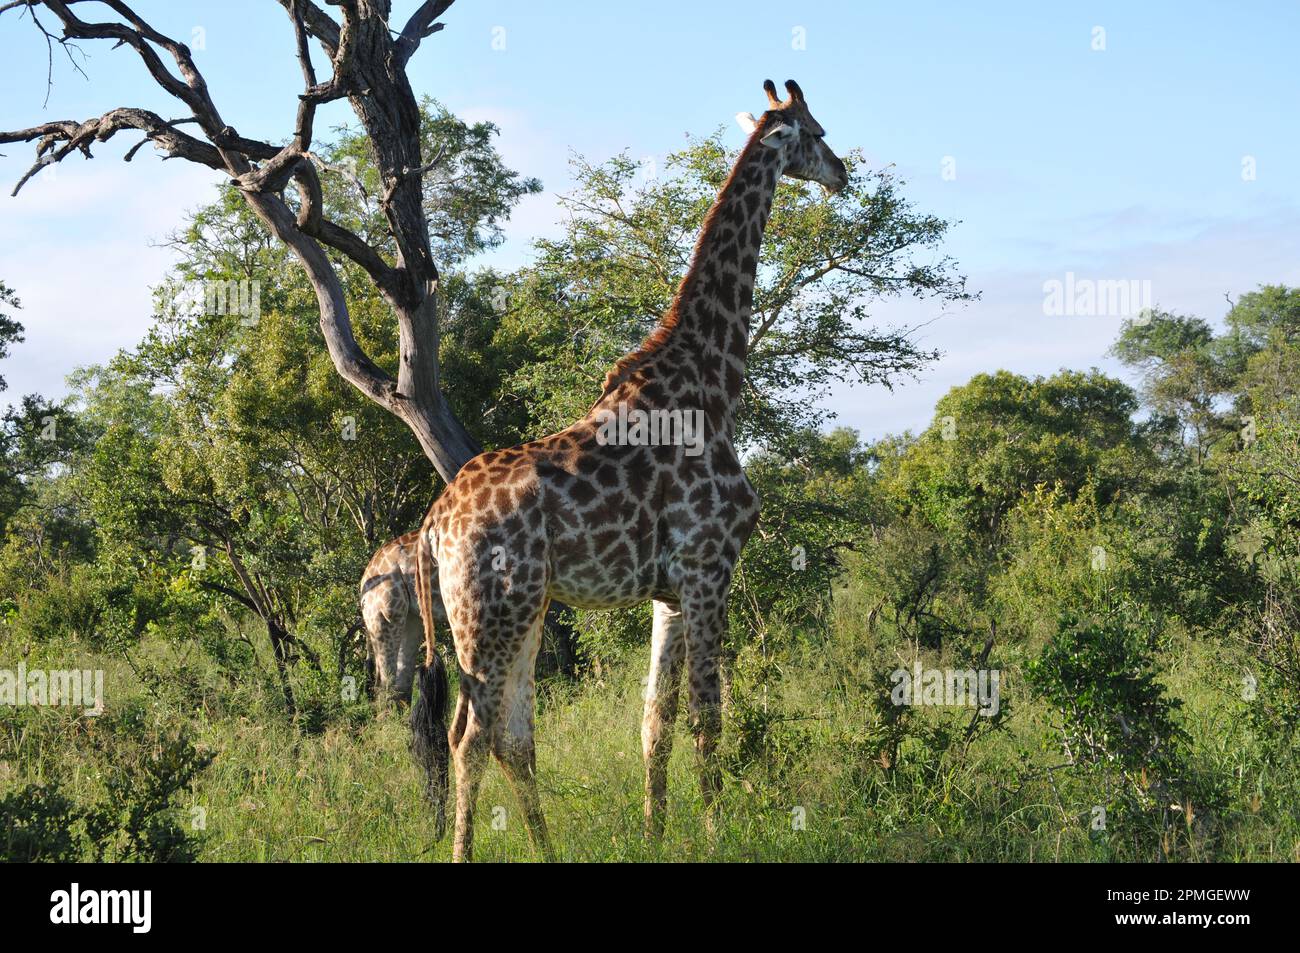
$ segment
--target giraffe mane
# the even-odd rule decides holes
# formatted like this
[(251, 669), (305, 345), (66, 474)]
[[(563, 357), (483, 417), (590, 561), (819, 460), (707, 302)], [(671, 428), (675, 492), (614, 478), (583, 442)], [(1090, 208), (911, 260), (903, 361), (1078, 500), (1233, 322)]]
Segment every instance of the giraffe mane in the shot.
[(692, 289), (696, 280), (700, 252), (713, 230), (715, 219), (722, 206), (722, 197), (728, 192), (739, 169), (757, 148), (773, 110), (767, 110), (757, 121), (756, 126), (733, 166), (705, 218), (693, 252), (690, 265), (678, 288), (668, 309), (659, 322), (638, 348), (618, 360), (607, 373), (602, 384), (601, 398), (607, 396), (641, 367), (665, 344), (680, 321), (680, 305), (687, 292)]

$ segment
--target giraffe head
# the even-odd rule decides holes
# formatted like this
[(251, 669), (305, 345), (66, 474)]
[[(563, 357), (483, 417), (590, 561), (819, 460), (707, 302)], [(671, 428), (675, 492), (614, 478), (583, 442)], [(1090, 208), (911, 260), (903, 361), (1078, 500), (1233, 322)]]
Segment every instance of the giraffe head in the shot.
[(824, 141), (825, 130), (811, 115), (800, 87), (792, 79), (785, 82), (789, 98), (783, 101), (778, 97), (775, 85), (771, 80), (766, 80), (763, 87), (769, 101), (769, 108), (759, 120), (748, 113), (737, 114), (737, 121), (746, 132), (757, 134), (764, 146), (781, 152), (783, 174), (799, 179), (818, 182), (828, 194), (841, 191), (848, 183), (847, 170), (842, 160), (831, 151)]

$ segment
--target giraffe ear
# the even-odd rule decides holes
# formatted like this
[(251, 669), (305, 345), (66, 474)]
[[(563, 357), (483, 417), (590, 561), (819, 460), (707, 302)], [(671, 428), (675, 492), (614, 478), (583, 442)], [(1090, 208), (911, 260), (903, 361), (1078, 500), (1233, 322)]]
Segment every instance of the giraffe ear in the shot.
[(747, 112), (742, 112), (735, 115), (736, 120), (741, 129), (747, 134), (752, 134), (757, 127), (757, 121), (751, 113)]
[(774, 149), (779, 148), (797, 135), (797, 129), (792, 125), (784, 122), (777, 125), (763, 136), (760, 141), (769, 147)]

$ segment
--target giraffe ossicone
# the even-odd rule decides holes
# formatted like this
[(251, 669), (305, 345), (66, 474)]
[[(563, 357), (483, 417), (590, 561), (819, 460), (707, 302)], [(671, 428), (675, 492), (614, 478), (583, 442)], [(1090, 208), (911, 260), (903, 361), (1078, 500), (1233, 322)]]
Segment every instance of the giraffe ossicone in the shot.
[[(688, 712), (704, 800), (711, 812), (722, 783), (716, 752), (721, 727), (719, 661), (732, 575), (740, 553), (758, 521), (759, 500), (741, 467), (733, 441), (748, 348), (750, 320), (760, 244), (781, 175), (817, 182), (830, 192), (847, 185), (847, 168), (826, 145), (796, 83), (787, 81), (785, 101), (767, 80), (768, 111), (753, 121), (749, 139), (705, 219), (688, 271), (664, 317), (640, 348), (618, 361), (605, 377), (601, 395), (585, 417), (558, 433), (511, 448), (483, 453), (466, 463), (427, 514), (416, 541), (416, 590), (426, 636), (420, 698), (412, 712), (413, 748), (425, 764), (436, 809), (445, 795), (448, 756), (456, 770), (455, 859), (468, 860), (472, 854), (474, 806), (488, 757), (494, 753), (517, 794), (531, 841), (549, 857), (550, 848), (535, 781), (534, 672), (546, 608), (552, 598), (580, 608), (616, 608), (654, 601), (652, 653), (641, 728), (646, 774), (646, 833), (658, 835), (664, 825), (668, 758), (683, 669), (688, 683)], [(600, 428), (620, 408), (649, 415), (698, 410), (703, 425), (699, 444), (601, 439)], [(450, 627), (461, 688), (445, 740), (439, 710), (445, 694), (434, 638), (439, 625)]]

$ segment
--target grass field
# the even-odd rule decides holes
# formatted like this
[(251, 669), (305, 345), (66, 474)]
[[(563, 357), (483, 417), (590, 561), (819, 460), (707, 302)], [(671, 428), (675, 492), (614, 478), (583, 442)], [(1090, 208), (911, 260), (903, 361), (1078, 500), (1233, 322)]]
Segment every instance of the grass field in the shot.
[[(962, 741), (972, 710), (915, 709), (894, 753), (882, 754), (878, 672), (893, 667), (888, 635), (871, 634), (860, 592), (838, 592), (828, 635), (804, 639), (777, 670), (744, 653), (736, 661), (724, 746), (728, 771), (716, 831), (709, 835), (694, 777), (690, 736), (679, 720), (671, 768), (669, 824), (661, 844), (646, 843), (641, 833), (640, 685), (645, 662), (642, 650), (574, 684), (552, 679), (542, 685), (538, 723), (540, 787), (557, 855), (567, 861), (931, 861), (1300, 860), (1300, 775), (1293, 760), (1262, 756), (1234, 693), (1238, 670), (1228, 650), (1191, 642), (1171, 648), (1166, 687), (1185, 703), (1180, 715), (1191, 737), (1192, 765), (1225, 793), (1215, 812), (1180, 803), (1157, 827), (1147, 817), (1092, 830), (1092, 805), (1106, 801), (1086, 772), (1048, 768), (1062, 759), (1046, 740), (1051, 713), (1025, 693), (1018, 671), (1021, 646), (1002, 652), (1004, 721), (999, 731), (978, 731), (967, 747)], [(2, 713), (0, 796), (51, 781), (75, 804), (150, 802), (148, 778), (167, 773), (166, 742), (184, 726), (196, 748), (213, 759), (186, 787), (171, 794), (159, 813), (184, 831), (197, 859), (205, 861), (412, 861), (449, 859), (449, 837), (436, 844), (400, 712), (371, 710), (364, 700), (338, 706), (313, 724), (289, 722), (276, 708), (273, 685), (225, 686), (215, 672), (190, 668), (175, 648), (145, 644), (125, 659), (83, 657), (82, 666), (106, 668), (106, 714), (95, 719), (64, 709), (15, 708)], [(476, 850), (479, 861), (534, 860), (503, 775), (494, 767), (487, 773), (479, 804)], [(747, 681), (751, 669), (766, 673), (766, 681)], [(125, 787), (110, 787), (126, 771)]]

